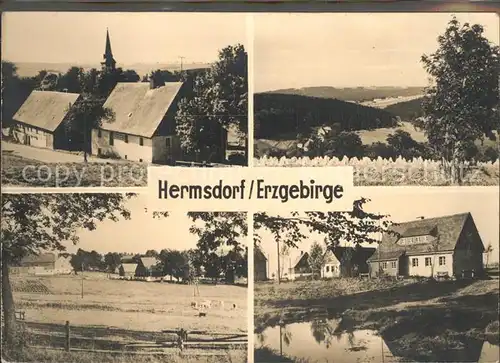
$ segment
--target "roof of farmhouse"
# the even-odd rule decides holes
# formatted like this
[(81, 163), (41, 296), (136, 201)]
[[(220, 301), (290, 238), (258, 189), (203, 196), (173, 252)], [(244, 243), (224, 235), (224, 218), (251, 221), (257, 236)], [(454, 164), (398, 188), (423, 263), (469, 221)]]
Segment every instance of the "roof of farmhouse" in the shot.
[(14, 120), (29, 125), (45, 130), (53, 132), (59, 126), (66, 116), (69, 111), (70, 106), (74, 104), (80, 95), (73, 93), (46, 91), (42, 91), (34, 90), (13, 117)]
[(169, 82), (158, 88), (150, 89), (150, 84), (146, 82), (128, 83), (126, 82), (117, 84), (106, 101), (103, 107), (111, 109), (114, 113), (114, 119), (110, 122), (103, 122), (101, 129), (150, 138), (152, 137), (169, 109), (173, 104), (183, 84), (182, 82)]
[[(421, 253), (435, 251), (451, 251), (455, 249), (465, 225), (468, 220), (473, 223), (472, 215), (469, 212), (445, 216), (404, 222), (393, 225), (390, 229), (399, 235), (396, 235), (387, 233), (383, 235), (381, 243), (379, 247), (380, 251), (371, 256), (370, 260), (397, 258), (404, 250), (408, 253)], [(434, 236), (429, 242), (423, 242), (401, 246), (397, 244), (400, 238), (422, 236), (431, 234), (432, 231)]]

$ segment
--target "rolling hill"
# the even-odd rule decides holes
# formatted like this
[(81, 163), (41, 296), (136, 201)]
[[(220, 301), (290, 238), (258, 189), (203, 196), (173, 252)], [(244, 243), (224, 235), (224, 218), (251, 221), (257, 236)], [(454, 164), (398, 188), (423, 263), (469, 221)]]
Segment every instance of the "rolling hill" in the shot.
[(414, 96), (420, 95), (424, 92), (424, 87), (378, 87), (339, 88), (326, 86), (321, 86), (317, 87), (305, 87), (297, 89), (292, 88), (288, 89), (283, 89), (265, 92), (269, 94), (277, 94), (298, 95), (319, 98), (328, 98), (354, 102), (362, 102), (371, 101), (375, 99), (392, 98)]
[(254, 94), (255, 138), (260, 139), (294, 139), (298, 133), (309, 134), (313, 127), (324, 125), (335, 126), (340, 130), (347, 131), (352, 131), (396, 126), (395, 116), (385, 110), (336, 99), (331, 99), (290, 94), (266, 93)]

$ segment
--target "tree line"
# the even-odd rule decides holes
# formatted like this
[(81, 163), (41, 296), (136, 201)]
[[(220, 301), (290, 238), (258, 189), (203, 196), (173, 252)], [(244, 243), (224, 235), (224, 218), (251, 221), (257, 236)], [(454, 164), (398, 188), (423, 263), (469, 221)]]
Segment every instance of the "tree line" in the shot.
[[(109, 273), (115, 273), (125, 259), (126, 262), (139, 264), (142, 257), (153, 257), (157, 259), (157, 264), (153, 267), (152, 276), (160, 277), (169, 276), (183, 282), (189, 281), (196, 277), (202, 277), (217, 279), (223, 277), (228, 283), (234, 283), (236, 277), (247, 277), (248, 272), (247, 267), (248, 258), (246, 248), (242, 251), (238, 250), (234, 250), (223, 252), (212, 251), (213, 254), (207, 251), (204, 252), (197, 248), (183, 251), (168, 249), (163, 249), (160, 251), (152, 250), (148, 250), (143, 254), (133, 254), (114, 252), (109, 252), (105, 254), (100, 254), (94, 250), (88, 251), (79, 248), (75, 254), (66, 254), (70, 259), (71, 266), (76, 274), (83, 271), (97, 271)], [(203, 255), (207, 253), (211, 255), (208, 259)]]

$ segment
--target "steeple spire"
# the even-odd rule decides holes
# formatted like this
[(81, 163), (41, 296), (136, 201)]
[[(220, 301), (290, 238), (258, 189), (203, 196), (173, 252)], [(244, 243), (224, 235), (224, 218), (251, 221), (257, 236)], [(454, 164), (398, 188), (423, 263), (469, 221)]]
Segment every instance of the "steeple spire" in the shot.
[(106, 39), (105, 52), (103, 56), (104, 62), (101, 63), (103, 68), (103, 69), (110, 70), (115, 70), (116, 62), (113, 57), (113, 56), (111, 48), (111, 44), (110, 40), (109, 31), (107, 27), (106, 34)]

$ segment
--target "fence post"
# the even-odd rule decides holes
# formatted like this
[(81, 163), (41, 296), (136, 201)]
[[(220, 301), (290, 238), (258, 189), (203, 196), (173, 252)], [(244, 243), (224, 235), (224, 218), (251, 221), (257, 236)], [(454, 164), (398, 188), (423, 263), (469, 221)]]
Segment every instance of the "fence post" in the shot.
[(68, 353), (70, 350), (70, 325), (69, 321), (66, 321), (65, 327), (66, 339), (65, 345), (65, 349)]

